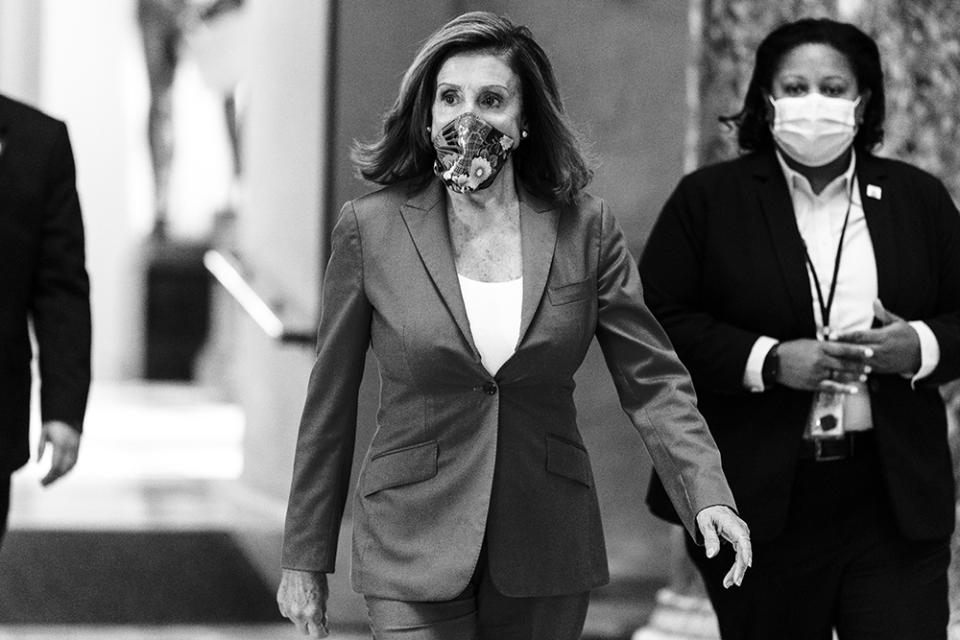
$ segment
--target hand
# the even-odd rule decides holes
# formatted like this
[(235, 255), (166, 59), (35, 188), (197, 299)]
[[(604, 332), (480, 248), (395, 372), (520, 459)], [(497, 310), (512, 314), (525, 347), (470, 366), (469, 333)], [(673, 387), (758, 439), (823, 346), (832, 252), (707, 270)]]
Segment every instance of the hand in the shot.
[(326, 608), (329, 593), (326, 573), (283, 569), (281, 580), (277, 595), (277, 600), (281, 614), (291, 620), (300, 632), (312, 638), (325, 638), (330, 634), (327, 625)]
[(857, 393), (857, 387), (849, 383), (857, 381), (864, 381), (873, 368), (866, 363), (874, 355), (872, 347), (849, 344), (840, 340), (823, 341), (812, 339), (799, 339), (780, 343), (778, 347), (779, 367), (777, 382), (793, 389), (814, 391), (824, 390), (848, 394)]
[(720, 550), (720, 535), (733, 545), (736, 555), (735, 562), (724, 578), (723, 583), (724, 588), (728, 588), (734, 584), (740, 586), (746, 571), (752, 564), (752, 547), (749, 535), (749, 530), (745, 522), (737, 516), (735, 512), (727, 506), (715, 505), (701, 510), (696, 517), (697, 525), (703, 537), (707, 558), (714, 558)]
[(881, 328), (851, 332), (838, 336), (838, 339), (848, 343), (862, 345), (871, 349), (873, 354), (869, 361), (873, 370), (880, 373), (897, 374), (914, 374), (920, 369), (921, 361), (920, 339), (916, 331), (902, 318), (886, 310), (878, 299), (874, 303), (874, 315), (883, 326)]
[(42, 486), (48, 486), (69, 472), (77, 463), (81, 434), (77, 430), (65, 422), (54, 420), (49, 420), (42, 423), (37, 456), (38, 462), (42, 459), (48, 442), (53, 448), (51, 465), (49, 471), (41, 480)]

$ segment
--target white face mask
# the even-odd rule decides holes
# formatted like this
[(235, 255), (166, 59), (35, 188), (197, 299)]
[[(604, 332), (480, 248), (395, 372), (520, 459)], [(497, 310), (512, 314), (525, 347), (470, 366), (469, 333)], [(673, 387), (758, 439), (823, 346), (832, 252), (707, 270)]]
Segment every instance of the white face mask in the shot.
[(786, 97), (775, 100), (771, 97), (775, 115), (771, 129), (774, 138), (781, 150), (794, 160), (806, 166), (817, 167), (825, 165), (840, 157), (853, 142), (857, 129), (855, 109), (860, 102), (859, 97), (854, 101), (843, 98), (826, 97), (816, 92), (799, 97)]

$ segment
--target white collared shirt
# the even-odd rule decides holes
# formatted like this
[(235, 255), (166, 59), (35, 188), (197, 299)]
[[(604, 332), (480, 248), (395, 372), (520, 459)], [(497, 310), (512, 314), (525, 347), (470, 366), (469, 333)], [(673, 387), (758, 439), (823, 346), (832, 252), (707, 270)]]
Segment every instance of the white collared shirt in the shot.
[[(876, 260), (861, 200), (860, 190), (855, 172), (856, 155), (852, 154), (851, 163), (845, 172), (826, 186), (820, 194), (814, 194), (809, 182), (803, 175), (789, 167), (778, 150), (777, 157), (786, 179), (799, 231), (816, 272), (825, 303), (833, 280), (834, 263), (848, 204), (850, 209), (837, 278), (836, 292), (830, 312), (830, 330), (840, 333), (871, 328), (873, 320), (873, 303), (878, 297)], [(764, 359), (777, 340), (764, 336), (756, 341), (749, 356), (743, 379), (744, 386), (752, 391), (763, 391), (762, 366)], [(923, 321), (910, 321), (911, 325), (918, 334), (921, 344), (921, 368), (912, 378), (914, 382), (930, 374), (939, 362), (939, 346), (933, 333)], [(845, 412), (847, 430), (864, 430), (872, 427), (868, 394), (863, 383), (859, 383), (861, 393), (848, 396)], [(808, 264), (807, 269), (810, 283), (814, 317), (818, 330), (824, 325), (815, 283)]]

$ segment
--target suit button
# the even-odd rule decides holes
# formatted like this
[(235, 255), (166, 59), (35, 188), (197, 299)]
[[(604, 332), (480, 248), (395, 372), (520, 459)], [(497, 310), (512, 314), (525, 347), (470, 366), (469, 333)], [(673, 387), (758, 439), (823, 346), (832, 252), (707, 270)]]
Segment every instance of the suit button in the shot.
[(482, 386), (482, 390), (485, 394), (493, 396), (497, 393), (497, 385), (493, 382), (487, 382)]

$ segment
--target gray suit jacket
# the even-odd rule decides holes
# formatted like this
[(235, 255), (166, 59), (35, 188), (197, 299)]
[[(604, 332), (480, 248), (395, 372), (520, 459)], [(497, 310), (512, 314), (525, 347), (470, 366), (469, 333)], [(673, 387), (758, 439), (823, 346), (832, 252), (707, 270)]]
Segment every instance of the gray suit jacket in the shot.
[(371, 346), (379, 364), (381, 389), (377, 428), (360, 474), (354, 507), (353, 584), (360, 593), (399, 600), (446, 600), (462, 592), (472, 576), (482, 544), (486, 543), (491, 573), (498, 590), (509, 596), (544, 596), (583, 591), (604, 583), (608, 574), (601, 523), (589, 457), (577, 428), (573, 378), (594, 336), (599, 340), (624, 408), (643, 439), (686, 527), (694, 534), (696, 512), (712, 504), (734, 505), (713, 439), (696, 407), (692, 384), (659, 325), (643, 304), (638, 272), (619, 227), (601, 200), (584, 195), (577, 207), (561, 208), (521, 190), (520, 218), (523, 266), (521, 333), (516, 352), (493, 377), (484, 369), (473, 341), (459, 287), (447, 226), (445, 191), (436, 180), (421, 190), (398, 184), (346, 204), (333, 234), (333, 249), (325, 277), (318, 349), (301, 423), (284, 540), (283, 563), (286, 568), (331, 572), (334, 568), (337, 536), (347, 492), (355, 433), (357, 396), (367, 348)]

